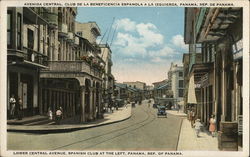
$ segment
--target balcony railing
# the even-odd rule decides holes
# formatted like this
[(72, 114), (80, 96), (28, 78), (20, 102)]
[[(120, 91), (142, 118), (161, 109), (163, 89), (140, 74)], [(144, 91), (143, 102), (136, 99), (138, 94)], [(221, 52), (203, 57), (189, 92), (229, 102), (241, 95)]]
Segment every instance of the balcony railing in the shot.
[(75, 42), (74, 40), (75, 45), (79, 45), (79, 37), (75, 37)]
[(28, 48), (24, 47), (24, 60), (25, 60), (36, 63), (42, 65), (47, 66), (48, 64), (48, 56), (45, 55), (40, 53)]
[(58, 24), (58, 15), (55, 13), (47, 11), (48, 12), (45, 12), (43, 13), (45, 18), (48, 22), (50, 25), (51, 26), (52, 26), (56, 27)]
[(74, 33), (72, 32), (68, 32), (68, 36), (67, 41), (73, 43), (74, 43)]
[(78, 73), (76, 72), (82, 73), (86, 73), (96, 77), (101, 78), (102, 73), (101, 72), (101, 71), (96, 68), (95, 68), (89, 64), (84, 61), (48, 61), (49, 71), (52, 72), (56, 72), (71, 73), (69, 72)]
[(59, 33), (58, 31), (59, 35), (60, 35), (64, 37), (67, 37), (68, 35), (68, 26), (67, 25), (63, 23), (59, 23), (58, 29), (59, 27)]
[(200, 11), (196, 20), (196, 34), (198, 34), (202, 26), (204, 19), (206, 15), (206, 13), (209, 8), (200, 8)]

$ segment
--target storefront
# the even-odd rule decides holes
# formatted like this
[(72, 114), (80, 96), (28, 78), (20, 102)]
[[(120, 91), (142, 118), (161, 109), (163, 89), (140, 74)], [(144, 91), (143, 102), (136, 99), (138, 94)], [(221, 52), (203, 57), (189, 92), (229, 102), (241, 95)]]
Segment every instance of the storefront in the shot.
[[(38, 68), (30, 67), (26, 67), (19, 65), (9, 65), (7, 71), (8, 71), (7, 80), (7, 91), (8, 95), (7, 106), (7, 116), (8, 120), (10, 117), (10, 113), (11, 107), (9, 101), (10, 98), (13, 94), (16, 101), (15, 114), (15, 119), (17, 116), (17, 112), (19, 108), (22, 110), (22, 115), (25, 117), (31, 116), (39, 114), (38, 101), (38, 90), (39, 82), (38, 84), (39, 77), (38, 79), (39, 75)], [(22, 104), (19, 105), (18, 100), (19, 99), (21, 99), (22, 103)]]

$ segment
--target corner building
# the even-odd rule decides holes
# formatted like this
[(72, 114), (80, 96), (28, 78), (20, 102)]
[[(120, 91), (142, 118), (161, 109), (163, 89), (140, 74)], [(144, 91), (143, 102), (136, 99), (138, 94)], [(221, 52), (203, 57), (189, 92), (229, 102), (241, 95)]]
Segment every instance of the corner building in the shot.
[[(7, 31), (8, 37), (8, 100), (11, 94), (15, 94), (16, 100), (19, 96), (23, 100), (24, 116), (47, 115), (49, 107), (55, 114), (56, 108), (63, 107), (63, 118), (73, 118), (77, 121), (90, 121), (95, 119), (102, 114), (100, 106), (102, 85), (102, 69), (101, 64), (104, 64), (103, 60), (98, 56), (100, 49), (81, 36), (76, 34), (75, 23), (75, 19), (77, 12), (77, 8), (44, 8), (40, 7), (34, 8), (8, 8), (8, 27)], [(8, 103), (8, 113), (10, 109), (9, 102)]]

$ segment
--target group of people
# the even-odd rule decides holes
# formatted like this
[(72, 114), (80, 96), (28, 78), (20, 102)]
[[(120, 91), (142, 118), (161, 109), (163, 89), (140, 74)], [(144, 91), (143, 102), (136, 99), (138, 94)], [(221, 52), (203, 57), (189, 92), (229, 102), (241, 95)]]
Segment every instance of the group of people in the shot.
[(16, 102), (16, 100), (14, 94), (12, 94), (9, 101), (10, 105), (10, 118), (13, 119), (18, 118), (18, 120), (21, 120), (23, 116), (23, 104), (21, 99), (20, 96)]
[[(189, 110), (188, 111), (188, 119), (191, 123), (191, 127), (195, 129), (196, 135), (198, 138), (200, 133), (202, 126), (203, 128), (203, 124), (202, 124), (200, 119), (196, 117), (196, 114), (194, 108), (193, 108)], [(216, 125), (216, 120), (214, 115), (212, 114), (209, 120), (209, 132), (211, 133), (212, 137), (215, 137)]]
[[(55, 119), (54, 117), (56, 124), (60, 124), (62, 119), (63, 119), (63, 111), (62, 107), (60, 107), (56, 110), (55, 115)], [(53, 113), (50, 107), (48, 109), (48, 116), (50, 120), (53, 120)]]

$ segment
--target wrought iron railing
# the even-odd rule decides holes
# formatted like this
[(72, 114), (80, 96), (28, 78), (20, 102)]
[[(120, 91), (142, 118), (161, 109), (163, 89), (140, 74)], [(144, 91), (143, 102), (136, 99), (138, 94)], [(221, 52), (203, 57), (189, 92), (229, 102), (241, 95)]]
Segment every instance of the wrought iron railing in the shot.
[(25, 47), (23, 48), (24, 52), (24, 60), (25, 60), (36, 63), (42, 65), (47, 66), (48, 64), (48, 56), (44, 55), (45, 54), (40, 53), (28, 48)]

